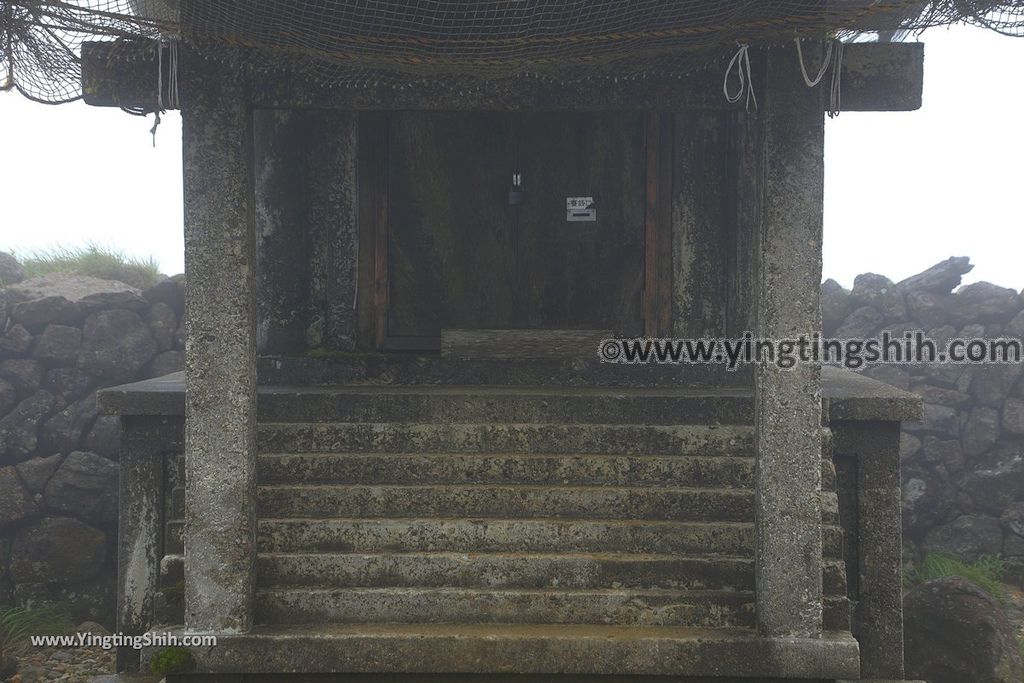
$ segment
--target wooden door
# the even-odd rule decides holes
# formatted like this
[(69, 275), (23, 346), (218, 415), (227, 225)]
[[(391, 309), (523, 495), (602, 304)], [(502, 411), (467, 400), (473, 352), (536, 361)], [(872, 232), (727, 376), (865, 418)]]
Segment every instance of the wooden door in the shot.
[[(361, 215), (373, 228), (362, 240), (376, 251), (361, 262), (375, 271), (362, 281), (375, 292), (371, 298), (373, 343), (379, 348), (436, 349), (442, 328), (611, 329), (626, 334), (644, 333), (646, 309), (644, 304), (646, 235), (650, 232), (650, 190), (645, 115), (625, 112), (573, 113), (402, 112), (369, 117), (361, 134)], [(598, 212), (595, 221), (567, 222), (567, 197), (593, 197)], [(523, 202), (510, 206), (509, 193), (513, 172), (523, 178)]]

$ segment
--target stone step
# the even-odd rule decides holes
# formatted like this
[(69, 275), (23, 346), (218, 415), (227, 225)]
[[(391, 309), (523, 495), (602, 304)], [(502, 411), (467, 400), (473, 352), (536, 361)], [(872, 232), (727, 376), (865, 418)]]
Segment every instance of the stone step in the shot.
[[(263, 552), (422, 552), (445, 551), (471, 553), (494, 552), (602, 552), (753, 555), (753, 524), (740, 522), (676, 522), (629, 520), (411, 518), (407, 519), (309, 518), (259, 519), (259, 545)], [(842, 531), (837, 525), (825, 524), (823, 528), (823, 555), (828, 559), (842, 558)], [(183, 546), (183, 520), (169, 520), (166, 526), (165, 553), (181, 553)]]
[(677, 388), (681, 386), (714, 388), (728, 386), (750, 390), (753, 386), (752, 368), (746, 366), (730, 373), (720, 366), (627, 365), (601, 363), (596, 359), (597, 347), (583, 349), (580, 360), (555, 359), (499, 360), (480, 359), (454, 360), (435, 355), (356, 353), (341, 353), (324, 357), (261, 357), (258, 361), (258, 374), (261, 385), (309, 386), (313, 385), (350, 386), (457, 386), (480, 385), (536, 387), (656, 387)]
[(525, 484), (562, 484), (657, 487), (682, 485), (687, 482), (697, 482), (706, 487), (729, 486), (746, 490), (753, 486), (754, 459), (750, 457), (722, 456), (631, 456), (588, 454), (558, 454), (395, 453), (300, 453), (296, 454), (266, 454), (259, 457), (258, 466), (259, 481), (263, 484)]
[(752, 521), (754, 512), (752, 491), (735, 489), (661, 488), (546, 485), (283, 485), (261, 486), (258, 490), (258, 516), (263, 517), (389, 517), (394, 518), (417, 517), (583, 518), (690, 521)]
[[(718, 554), (751, 556), (753, 552), (753, 524), (737, 522), (678, 522), (618, 520), (412, 518), (408, 519), (261, 519), (258, 524), (260, 549), (264, 552), (431, 552), (438, 551), (475, 553), (492, 552), (564, 553), (581, 552), (622, 552), (648, 554)], [(841, 558), (841, 529), (827, 524), (823, 529), (825, 557)]]
[[(331, 587), (453, 587), (486, 588), (557, 588), (576, 589), (600, 587), (691, 590), (702, 589), (754, 590), (754, 563), (750, 557), (608, 553), (481, 553), (423, 552), (418, 553), (260, 553), (258, 560), (259, 584), (264, 587), (308, 586)], [(845, 594), (845, 570), (842, 561), (825, 562), (823, 569), (823, 587), (826, 595)]]
[(752, 456), (753, 452), (753, 428), (748, 426), (727, 425), (644, 425), (505, 423), (500, 424), (374, 423), (330, 423), (263, 423), (258, 426), (258, 444), (261, 453), (316, 452), (320, 453), (361, 452), (421, 453), (426, 452), (471, 453), (532, 453), (650, 455)]
[[(517, 672), (535, 683), (551, 683), (570, 673), (595, 680), (596, 674), (662, 676), (677, 680), (683, 662), (688, 676), (726, 678), (838, 680), (859, 678), (859, 647), (849, 632), (827, 632), (821, 639), (759, 637), (752, 629), (697, 629), (690, 627), (622, 627), (594, 625), (498, 624), (301, 624), (282, 626), (257, 626), (242, 634), (219, 634), (217, 647), (193, 647), (197, 673), (235, 673), (240, 670), (277, 675), (284, 671), (299, 673), (346, 672), (350, 674), (467, 674), (466, 680), (483, 680), (482, 674)], [(146, 648), (142, 659), (145, 668), (163, 647)], [(187, 634), (180, 630), (170, 631), (179, 638)]]
[(585, 387), (581, 388), (466, 386), (423, 387), (367, 386), (297, 387), (267, 386), (261, 388), (258, 400), (259, 420), (265, 422), (331, 422), (552, 423), (648, 424), (753, 424), (753, 396), (748, 390), (715, 390)]
[(256, 621), (265, 624), (335, 623), (491, 623), (522, 624), (613, 624), (627, 626), (687, 626), (701, 628), (753, 627), (754, 623), (754, 595), (748, 591), (699, 591), (595, 589), (482, 589), (460, 588), (302, 588), (258, 589), (256, 604)]

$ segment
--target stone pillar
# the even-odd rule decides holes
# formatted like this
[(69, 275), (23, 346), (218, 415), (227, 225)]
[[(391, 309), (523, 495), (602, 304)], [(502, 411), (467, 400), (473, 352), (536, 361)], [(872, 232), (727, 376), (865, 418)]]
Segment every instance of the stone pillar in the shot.
[[(756, 494), (756, 603), (759, 632), (768, 637), (820, 637), (822, 630), (821, 430), (820, 365), (800, 364), (790, 370), (766, 363), (756, 371), (755, 425), (757, 437)], [(762, 338), (780, 339), (795, 338), (820, 330), (819, 289), (821, 277), (823, 182), (823, 116), (820, 88), (808, 89), (803, 82), (793, 49), (776, 48), (763, 55), (766, 65), (760, 113), (763, 124), (763, 212), (757, 242), (757, 333)], [(816, 51), (804, 50), (811, 61)]]
[(185, 628), (197, 632), (237, 632), (247, 630), (252, 623), (255, 555), (255, 415), (256, 405), (253, 193), (251, 175), (251, 115), (241, 75), (229, 62), (205, 62), (193, 52), (183, 50), (181, 84), (183, 131), (187, 360), (186, 400)]

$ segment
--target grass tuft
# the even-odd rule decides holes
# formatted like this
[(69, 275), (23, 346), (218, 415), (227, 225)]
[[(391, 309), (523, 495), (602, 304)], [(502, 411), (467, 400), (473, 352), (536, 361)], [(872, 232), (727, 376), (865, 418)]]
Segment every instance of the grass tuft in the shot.
[(934, 579), (956, 576), (966, 579), (1002, 602), (1008, 600), (1002, 581), (1004, 570), (1004, 563), (999, 557), (987, 555), (972, 563), (967, 563), (953, 555), (942, 553), (927, 553), (918, 566), (906, 576), (907, 583), (915, 585)]
[(90, 242), (84, 246), (78, 247), (57, 246), (47, 249), (33, 251), (23, 256), (18, 256), (28, 278), (56, 273), (89, 276), (102, 279), (119, 281), (141, 289), (148, 288), (163, 278), (153, 257), (143, 259), (126, 255), (124, 252)]
[(13, 654), (25, 648), (31, 635), (66, 635), (74, 629), (69, 607), (60, 603), (37, 605), (31, 608), (0, 608), (0, 653)]

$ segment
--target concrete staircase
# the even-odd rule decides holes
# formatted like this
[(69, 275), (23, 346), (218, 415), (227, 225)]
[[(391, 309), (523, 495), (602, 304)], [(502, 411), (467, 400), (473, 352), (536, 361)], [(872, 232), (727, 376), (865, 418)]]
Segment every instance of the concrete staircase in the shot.
[[(755, 635), (752, 397), (743, 389), (680, 390), (668, 387), (439, 386), (371, 384), (354, 386), (264, 387), (259, 404), (257, 635), (265, 657), (292, 670), (402, 671), (401, 665), (359, 659), (379, 646), (422, 659), (429, 640), (450, 651), (450, 660), (437, 662), (438, 671), (519, 671), (534, 666), (586, 673), (588, 643), (618, 639), (623, 663), (648, 656), (693, 659), (693, 666), (667, 661), (621, 672), (741, 676), (751, 657), (779, 657)], [(838, 647), (833, 678), (850, 677), (857, 647), (849, 634), (849, 611), (832, 464), (823, 458), (826, 642), (786, 644), (815, 677), (830, 665), (821, 648)], [(789, 664), (776, 662), (776, 675), (790, 675)], [(310, 638), (330, 641), (319, 648), (307, 647)], [(772, 671), (762, 660), (750, 671)], [(317, 663), (301, 662), (300, 651)]]

